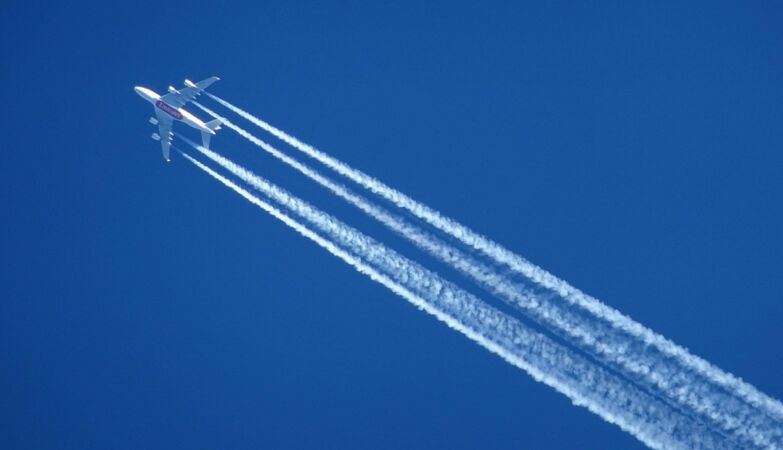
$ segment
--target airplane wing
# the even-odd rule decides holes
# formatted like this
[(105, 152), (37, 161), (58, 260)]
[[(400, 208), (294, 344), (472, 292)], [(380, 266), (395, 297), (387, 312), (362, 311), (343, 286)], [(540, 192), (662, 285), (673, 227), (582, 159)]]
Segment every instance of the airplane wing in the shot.
[(214, 76), (193, 84), (190, 80), (185, 80), (185, 87), (179, 90), (174, 90), (171, 87), (169, 93), (162, 96), (161, 99), (168, 104), (177, 108), (182, 107), (189, 102), (194, 99), (209, 86), (220, 79), (218, 77)]
[(162, 113), (156, 107), (156, 115), (158, 119), (159, 135), (162, 148), (162, 153), (163, 157), (167, 162), (170, 161), (170, 149), (173, 138), (172, 127), (172, 119), (167, 115)]

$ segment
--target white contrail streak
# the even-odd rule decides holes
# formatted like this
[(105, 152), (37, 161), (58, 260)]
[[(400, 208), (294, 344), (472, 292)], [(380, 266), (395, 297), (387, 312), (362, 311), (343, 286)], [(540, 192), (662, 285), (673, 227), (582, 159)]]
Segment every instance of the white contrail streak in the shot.
[[(499, 275), (491, 268), (475, 260), (429, 234), (382, 209), (296, 160), (288, 156), (206, 107), (198, 105), (207, 113), (221, 120), (224, 124), (272, 155), (328, 189), (442, 261), (450, 265), (492, 293), (521, 310), (531, 318), (548, 327), (577, 346), (596, 355), (599, 359), (622, 371), (635, 381), (646, 384), (671, 400), (714, 422), (726, 432), (747, 439), (760, 446), (768, 446), (780, 438), (779, 424), (740, 401), (730, 394), (705, 381), (659, 353), (633, 344), (631, 336), (583, 314), (577, 314), (564, 304)], [(225, 167), (226, 162), (218, 155), (182, 137), (207, 156)], [(253, 181), (242, 177), (247, 183)]]
[(763, 410), (777, 421), (783, 420), (783, 404), (734, 375), (724, 371), (621, 313), (579, 290), (486, 237), (399, 192), (376, 179), (309, 145), (222, 99), (208, 93), (209, 97), (232, 111), (342, 175), (451, 236), (484, 255), (522, 275), (544, 288), (552, 291), (570, 303), (576, 305), (616, 328), (642, 341), (645, 346), (652, 346), (666, 356), (674, 359), (719, 386), (730, 391), (748, 403)]
[(567, 396), (576, 404), (586, 408), (627, 431), (652, 448), (661, 449), (689, 449), (734, 448), (737, 444), (663, 403), (537, 332), (532, 331), (513, 318), (502, 313), (371, 239), (231, 162), (238, 171), (245, 171), (259, 181), (257, 188), (311, 223), (333, 239), (326, 239), (276, 208), (258, 198), (203, 164), (183, 153), (188, 160), (244, 198), (262, 209), (364, 274), (517, 367), (523, 369), (535, 379), (552, 387)]

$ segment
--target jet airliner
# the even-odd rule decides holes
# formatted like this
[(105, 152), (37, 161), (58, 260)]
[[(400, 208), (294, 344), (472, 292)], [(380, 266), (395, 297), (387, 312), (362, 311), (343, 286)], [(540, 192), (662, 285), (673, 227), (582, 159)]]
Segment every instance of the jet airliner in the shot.
[(177, 120), (201, 131), (203, 146), (208, 148), (210, 139), (220, 128), (221, 122), (217, 119), (205, 123), (183, 108), (186, 104), (194, 99), (219, 78), (214, 76), (193, 84), (189, 79), (184, 81), (185, 87), (178, 90), (169, 85), (167, 94), (161, 96), (147, 88), (139, 86), (134, 87), (134, 91), (143, 98), (154, 105), (155, 117), (150, 117), (149, 122), (154, 125), (158, 125), (158, 133), (153, 133), (152, 138), (161, 142), (163, 158), (170, 162), (170, 149), (173, 138), (172, 125), (173, 121)]

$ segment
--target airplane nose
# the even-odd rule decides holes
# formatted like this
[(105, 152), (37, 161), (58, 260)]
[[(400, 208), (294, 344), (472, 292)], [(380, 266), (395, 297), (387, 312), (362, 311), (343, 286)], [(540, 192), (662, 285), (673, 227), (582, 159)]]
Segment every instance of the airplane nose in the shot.
[(148, 101), (154, 101), (158, 99), (158, 95), (156, 94), (152, 91), (144, 87), (140, 86), (136, 86), (135, 85), (134, 90), (137, 94), (143, 98)]
[(151, 103), (155, 103), (156, 101), (160, 99), (160, 96), (153, 91), (147, 88), (140, 86), (135, 86), (134, 91), (141, 97), (145, 100)]

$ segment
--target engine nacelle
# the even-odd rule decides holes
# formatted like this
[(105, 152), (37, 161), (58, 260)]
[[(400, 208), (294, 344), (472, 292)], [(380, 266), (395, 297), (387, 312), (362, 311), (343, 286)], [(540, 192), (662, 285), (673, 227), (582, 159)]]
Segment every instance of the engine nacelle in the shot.
[(178, 93), (178, 90), (173, 87), (174, 86), (169, 86), (168, 88), (168, 92), (173, 93)]
[(184, 82), (185, 86), (192, 88), (196, 88), (197, 87), (193, 82), (188, 79), (187, 78)]
[(149, 123), (153, 125), (157, 125), (159, 123), (157, 119), (154, 117), (150, 117), (149, 119)]
[(152, 133), (151, 137), (152, 137), (153, 140), (158, 141), (160, 140), (160, 136), (156, 133)]

